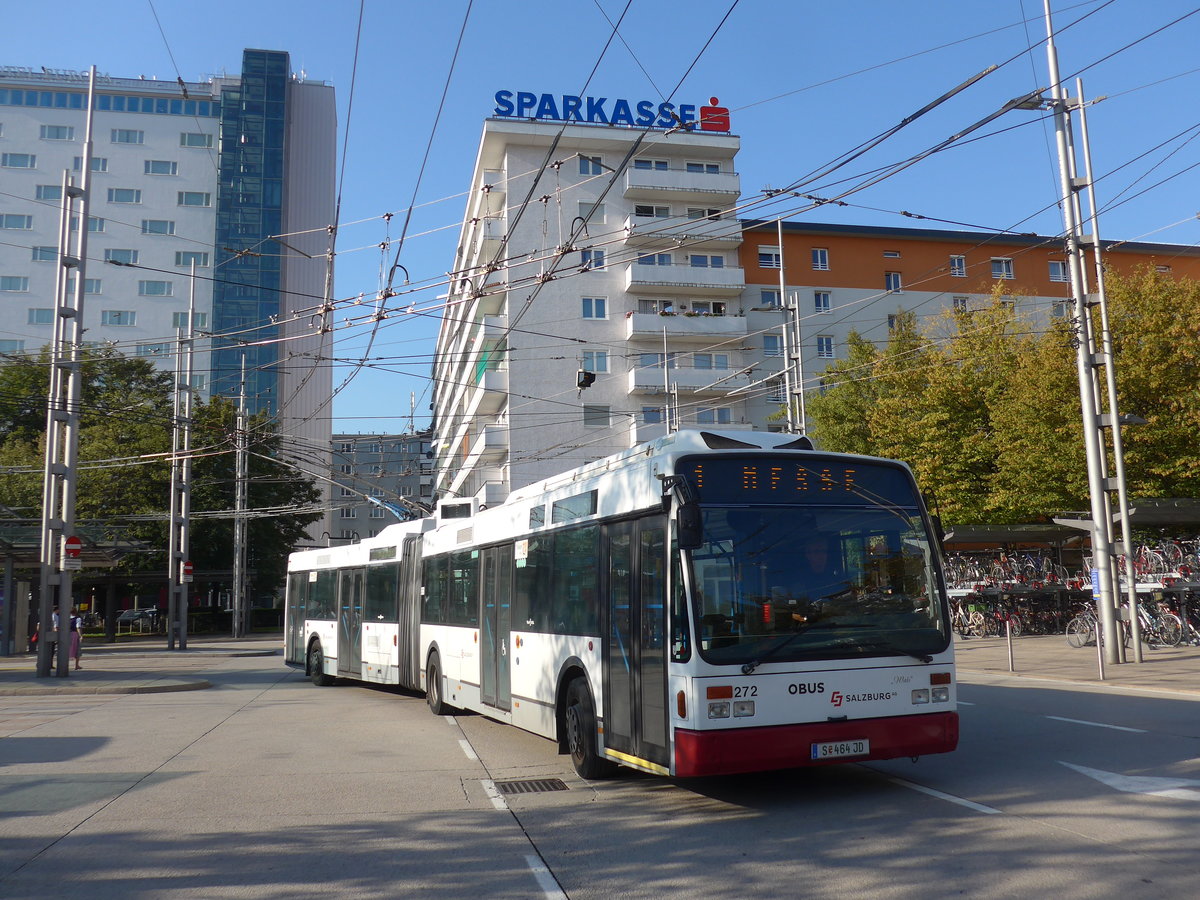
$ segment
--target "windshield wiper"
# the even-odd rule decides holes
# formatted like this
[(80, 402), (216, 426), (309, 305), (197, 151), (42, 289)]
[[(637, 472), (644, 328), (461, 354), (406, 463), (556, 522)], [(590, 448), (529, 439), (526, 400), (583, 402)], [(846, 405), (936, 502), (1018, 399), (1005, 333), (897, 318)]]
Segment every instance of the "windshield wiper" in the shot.
[(741, 670), (743, 674), (749, 675), (761, 664), (780, 652), (797, 637), (812, 630), (845, 627), (842, 623), (824, 622), (807, 626), (788, 634), (771, 646), (759, 657), (742, 665)]
[(901, 655), (910, 657), (924, 663), (930, 663), (934, 658), (930, 655), (908, 650), (885, 641), (846, 639), (835, 643), (834, 646), (869, 649), (889, 652), (894, 655)]

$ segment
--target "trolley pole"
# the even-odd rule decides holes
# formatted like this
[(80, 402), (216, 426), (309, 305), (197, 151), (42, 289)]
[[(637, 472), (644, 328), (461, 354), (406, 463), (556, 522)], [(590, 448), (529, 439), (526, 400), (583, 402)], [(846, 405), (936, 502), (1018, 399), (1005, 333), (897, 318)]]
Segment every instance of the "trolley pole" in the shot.
[(170, 539), (168, 558), (168, 578), (170, 585), (168, 623), (168, 649), (187, 649), (188, 585), (192, 578), (188, 566), (189, 550), (191, 474), (192, 348), (194, 333), (193, 319), (195, 312), (195, 260), (192, 261), (187, 328), (180, 328), (177, 333), (171, 484)]
[(781, 339), (784, 362), (783, 372), (784, 386), (784, 395), (786, 399), (786, 429), (788, 433), (796, 433), (795, 410), (793, 405), (795, 380), (793, 376), (792, 331), (791, 313), (786, 291), (786, 270), (784, 254), (783, 229), (783, 220), (781, 216), (777, 221), (777, 238), (779, 246), (779, 274), (780, 308), (784, 315), (781, 331)]
[(237, 638), (243, 637), (246, 629), (246, 608), (245, 585), (246, 578), (247, 488), (248, 469), (247, 460), (248, 440), (246, 407), (245, 358), (243, 353), (240, 395), (236, 421), (234, 550), (232, 597), (232, 637)]
[(1075, 164), (1069, 112), (1081, 106), (1079, 98), (1069, 99), (1061, 85), (1049, 1), (1044, 0), (1051, 99), (1049, 104), (1054, 114), (1060, 181), (1060, 203), (1063, 216), (1067, 261), (1074, 304), (1074, 342), (1082, 415), (1082, 422), (1088, 474), (1093, 558), (1093, 570), (1097, 576), (1096, 603), (1107, 663), (1120, 663), (1114, 586), (1111, 535), (1111, 514), (1106, 493), (1105, 448), (1098, 408), (1098, 386), (1095, 368), (1105, 363), (1103, 357), (1095, 352), (1090, 304), (1083, 267), (1084, 257), (1077, 193), (1084, 185), (1074, 176)]
[[(92, 152), (92, 133), (94, 113), (95, 68), (90, 68), (85, 131), (79, 185), (75, 185), (70, 173), (64, 170), (59, 236), (54, 325), (50, 362), (40, 550), (39, 638), (36, 675), (47, 678), (55, 667), (57, 677), (70, 677), (70, 628), (73, 584), (72, 571), (80, 566), (78, 538), (75, 534), (79, 418), (82, 390), (82, 345)], [(53, 633), (53, 610), (56, 605), (59, 611), (59, 633)], [(77, 213), (78, 221), (72, 253), (71, 220)], [(74, 290), (69, 289), (71, 272), (75, 277)], [(57, 665), (52, 658), (52, 647), (56, 647)]]

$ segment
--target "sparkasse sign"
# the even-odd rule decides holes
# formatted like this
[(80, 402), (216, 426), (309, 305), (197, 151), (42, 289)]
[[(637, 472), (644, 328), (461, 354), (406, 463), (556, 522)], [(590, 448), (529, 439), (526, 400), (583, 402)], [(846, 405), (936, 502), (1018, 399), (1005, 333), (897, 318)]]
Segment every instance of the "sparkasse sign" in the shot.
[(697, 126), (700, 131), (728, 132), (730, 128), (729, 110), (721, 106), (717, 97), (710, 98), (710, 103), (698, 107), (694, 104), (615, 99), (611, 101), (606, 97), (582, 97), (573, 95), (535, 94), (531, 92), (500, 90), (495, 95), (494, 116), (599, 124), (623, 125), (650, 128), (672, 128), (678, 126), (691, 130)]

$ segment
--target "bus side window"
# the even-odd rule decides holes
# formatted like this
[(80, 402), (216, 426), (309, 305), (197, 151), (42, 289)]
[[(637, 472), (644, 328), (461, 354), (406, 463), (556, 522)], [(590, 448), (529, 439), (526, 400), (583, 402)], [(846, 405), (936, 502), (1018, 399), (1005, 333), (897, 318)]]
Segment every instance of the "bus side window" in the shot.
[(437, 624), (444, 622), (444, 599), (446, 595), (447, 567), (447, 559), (443, 557), (426, 559), (424, 564), (425, 568), (424, 580), (425, 590), (422, 602), (422, 623)]

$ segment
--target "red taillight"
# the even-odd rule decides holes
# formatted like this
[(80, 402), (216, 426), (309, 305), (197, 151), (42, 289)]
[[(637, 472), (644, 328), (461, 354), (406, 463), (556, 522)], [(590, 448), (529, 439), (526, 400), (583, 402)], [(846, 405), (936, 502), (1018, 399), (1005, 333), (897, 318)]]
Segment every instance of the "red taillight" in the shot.
[(947, 685), (951, 683), (951, 677), (950, 673), (932, 673), (930, 677), (930, 685)]
[(686, 719), (687, 715), (687, 706), (685, 691), (681, 690), (677, 692), (677, 712), (680, 719)]
[(706, 690), (706, 698), (709, 700), (732, 699), (733, 695), (733, 689), (731, 685), (725, 685), (723, 686), (709, 686)]
[(773, 619), (772, 612), (772, 607), (770, 603), (766, 603), (763, 605), (762, 616), (762, 621), (764, 625), (768, 625), (772, 623)]

